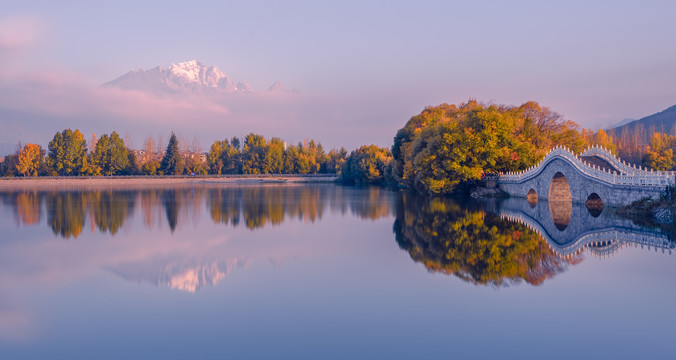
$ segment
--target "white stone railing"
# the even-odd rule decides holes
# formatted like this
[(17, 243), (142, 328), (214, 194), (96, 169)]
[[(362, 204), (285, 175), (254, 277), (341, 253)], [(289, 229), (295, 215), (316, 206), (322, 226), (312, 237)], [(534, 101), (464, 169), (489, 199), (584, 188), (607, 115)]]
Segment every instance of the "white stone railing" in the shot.
[(647, 171), (646, 169), (626, 162), (627, 161), (622, 160), (617, 157), (605, 147), (595, 145), (588, 148), (581, 153), (580, 156), (595, 156), (601, 158), (611, 164), (612, 166), (620, 171), (620, 173), (631, 174), (642, 171)]
[[(537, 176), (545, 167), (548, 163), (557, 158), (561, 158), (565, 159), (575, 168), (581, 173), (586, 175), (611, 184), (624, 185), (647, 186), (665, 186), (669, 185), (674, 186), (676, 183), (676, 174), (671, 171), (648, 171), (641, 168), (635, 168), (625, 164), (617, 167), (621, 172), (619, 173), (613, 170), (602, 168), (584, 161), (577, 155), (565, 147), (561, 146), (557, 146), (549, 151), (545, 156), (538, 164), (520, 172), (512, 172), (500, 173), (498, 176), (498, 182), (506, 183), (511, 182), (521, 182)], [(583, 154), (602, 157), (614, 166), (623, 163), (616, 158), (606, 150), (598, 147), (591, 151), (588, 148)], [(633, 169), (631, 172), (627, 167)]]
[[(636, 247), (651, 249), (651, 246), (656, 251), (660, 248), (662, 253), (667, 253), (671, 255), (672, 251), (676, 246), (663, 234), (636, 233), (610, 228), (604, 229), (590, 233), (584, 234), (568, 244), (560, 245), (548, 236), (546, 230), (536, 221), (518, 211), (504, 210), (500, 210), (500, 216), (502, 219), (523, 224), (531, 230), (535, 232), (543, 238), (551, 250), (561, 257), (570, 257), (579, 253), (585, 248), (589, 248), (598, 256), (607, 257), (621, 248), (632, 245)], [(600, 246), (605, 243), (613, 243), (618, 241), (620, 246), (615, 246), (602, 250), (591, 249), (593, 247)]]

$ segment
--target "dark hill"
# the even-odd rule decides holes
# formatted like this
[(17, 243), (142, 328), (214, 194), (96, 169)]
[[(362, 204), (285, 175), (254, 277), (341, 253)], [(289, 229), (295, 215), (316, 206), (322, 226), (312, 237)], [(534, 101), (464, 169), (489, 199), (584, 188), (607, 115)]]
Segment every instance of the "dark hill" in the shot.
[(648, 143), (651, 136), (654, 132), (660, 132), (672, 135), (676, 135), (676, 104), (660, 112), (631, 122), (627, 124), (616, 127), (609, 130), (610, 134), (619, 139), (623, 139), (635, 137), (642, 146)]

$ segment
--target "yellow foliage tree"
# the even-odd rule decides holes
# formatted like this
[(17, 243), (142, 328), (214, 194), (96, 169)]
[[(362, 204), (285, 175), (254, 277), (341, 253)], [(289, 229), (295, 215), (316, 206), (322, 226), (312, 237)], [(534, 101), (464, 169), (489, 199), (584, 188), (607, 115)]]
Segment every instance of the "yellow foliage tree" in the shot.
[(672, 170), (676, 164), (674, 157), (674, 153), (672, 148), (672, 144), (676, 144), (676, 136), (668, 136), (667, 134), (659, 133), (654, 133), (646, 150), (647, 150), (643, 160), (643, 164), (648, 167), (659, 171)]
[(617, 154), (617, 147), (613, 141), (613, 137), (608, 134), (602, 129), (596, 133), (594, 140), (595, 140), (594, 143), (607, 149), (612, 152), (612, 153)]
[(24, 176), (37, 176), (38, 172), (42, 165), (44, 157), (44, 152), (40, 146), (35, 144), (27, 144), (19, 151), (19, 157), (18, 162), (16, 166), (18, 172)]

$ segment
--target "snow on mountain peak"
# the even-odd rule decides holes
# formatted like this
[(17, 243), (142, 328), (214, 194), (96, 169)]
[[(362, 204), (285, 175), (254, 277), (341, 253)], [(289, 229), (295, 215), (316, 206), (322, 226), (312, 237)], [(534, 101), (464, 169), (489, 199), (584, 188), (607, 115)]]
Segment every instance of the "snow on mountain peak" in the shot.
[(177, 64), (173, 64), (167, 69), (171, 74), (175, 76), (197, 84), (213, 88), (224, 88), (228, 90), (234, 90), (234, 86), (230, 78), (222, 71), (218, 67), (214, 66), (209, 67), (196, 60), (189, 60), (191, 61), (182, 62)]
[[(132, 71), (116, 79), (104, 84), (104, 86), (135, 90), (148, 91), (160, 94), (175, 93), (187, 91), (199, 93), (225, 92), (230, 93), (254, 93), (252, 87), (245, 81), (235, 83), (229, 76), (216, 66), (208, 66), (196, 60), (190, 60), (185, 62), (173, 63), (167, 68), (156, 67), (149, 70), (140, 70)], [(276, 82), (267, 90), (271, 92), (294, 92), (286, 89), (280, 82)]]

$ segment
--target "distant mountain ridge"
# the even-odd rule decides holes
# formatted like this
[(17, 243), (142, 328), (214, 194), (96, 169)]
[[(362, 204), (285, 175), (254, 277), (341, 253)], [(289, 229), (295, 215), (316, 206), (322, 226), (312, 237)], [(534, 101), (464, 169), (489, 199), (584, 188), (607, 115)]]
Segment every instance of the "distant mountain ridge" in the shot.
[(609, 129), (609, 133), (615, 137), (621, 139), (627, 136), (635, 136), (636, 133), (643, 144), (647, 144), (651, 136), (654, 132), (660, 132), (672, 135), (676, 135), (676, 104), (662, 111), (628, 123)]
[(629, 119), (624, 119), (609, 126), (605, 129), (607, 130), (622, 126), (630, 123), (637, 120), (638, 119), (631, 119), (627, 118)]
[[(224, 72), (216, 66), (208, 66), (196, 60), (192, 60), (176, 64), (172, 64), (167, 68), (156, 67), (148, 70), (138, 69), (127, 73), (102, 85), (106, 87), (114, 87), (131, 90), (139, 90), (158, 94), (177, 93), (187, 91), (195, 93), (254, 93), (253, 88), (245, 81), (236, 82)], [(293, 90), (287, 90), (280, 82), (275, 82), (268, 90), (268, 92), (293, 92)]]

